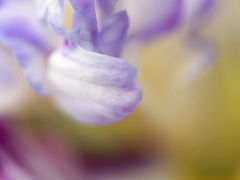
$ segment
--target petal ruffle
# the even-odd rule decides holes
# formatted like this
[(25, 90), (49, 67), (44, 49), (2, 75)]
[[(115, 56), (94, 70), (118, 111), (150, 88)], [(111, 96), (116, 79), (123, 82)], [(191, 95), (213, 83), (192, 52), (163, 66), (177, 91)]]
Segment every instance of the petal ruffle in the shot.
[(48, 68), (48, 73), (49, 85), (52, 91), (52, 96), (59, 108), (75, 119), (87, 123), (103, 124), (117, 121), (122, 119), (134, 109), (140, 101), (142, 97), (142, 90), (137, 81), (137, 70), (125, 61), (120, 59), (87, 51), (82, 49), (78, 49), (74, 51), (64, 54), (58, 50), (51, 56)]

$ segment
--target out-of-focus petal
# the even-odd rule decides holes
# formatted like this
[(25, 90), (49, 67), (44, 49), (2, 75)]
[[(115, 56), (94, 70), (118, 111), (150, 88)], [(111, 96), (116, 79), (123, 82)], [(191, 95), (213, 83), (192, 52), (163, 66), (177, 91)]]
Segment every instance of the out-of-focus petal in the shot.
[(74, 51), (62, 53), (61, 51), (56, 51), (49, 60), (48, 73), (49, 85), (52, 91), (51, 95), (59, 108), (75, 119), (87, 123), (103, 124), (113, 122), (120, 120), (132, 111), (140, 101), (142, 97), (142, 90), (137, 81), (137, 70), (125, 61), (120, 59), (87, 51), (79, 48)]
[(54, 179), (59, 180), (65, 180), (69, 178), (69, 173), (71, 176), (71, 180), (85, 179), (81, 173), (80, 174), (81, 169), (79, 165), (75, 163), (78, 154), (73, 148), (72, 144), (67, 142), (67, 140), (64, 135), (56, 132), (52, 133), (41, 130), (34, 133), (27, 128), (17, 123), (15, 119), (5, 119), (0, 117), (0, 180), (50, 180)]
[(39, 87), (41, 83), (45, 80), (41, 78), (45, 75), (42, 70), (44, 67), (44, 58), (38, 58), (48, 53), (48, 49), (45, 45), (41, 37), (41, 33), (36, 32), (34, 27), (28, 22), (23, 19), (16, 17), (11, 18), (7, 19), (7, 23), (0, 18), (0, 43), (5, 46), (12, 50), (15, 56), (16, 60), (22, 68), (26, 78), (31, 87), (34, 87), (35, 91), (41, 94), (45, 93), (43, 89)]
[(129, 20), (126, 11), (121, 11), (112, 16), (106, 23), (103, 27), (103, 28), (97, 38), (97, 48), (99, 53), (105, 54), (111, 56), (119, 57), (119, 56), (121, 53), (126, 37), (129, 25)]
[(183, 10), (184, 20), (196, 20), (196, 18), (198, 18), (203, 15), (210, 10), (213, 6), (215, 2), (215, 0), (184, 0), (183, 3)]
[(182, 0), (126, 0), (122, 1), (123, 8), (128, 8), (126, 9), (129, 14), (131, 25), (131, 31), (135, 37), (142, 38), (150, 38), (163, 33), (171, 30), (178, 25), (179, 21), (180, 23), (182, 8)]
[(17, 140), (13, 138), (12, 133), (9, 127), (3, 122), (3, 118), (1, 118), (0, 121), (0, 148), (0, 165), (1, 169), (0, 174), (0, 178), (4, 180), (11, 180), (16, 179), (23, 180), (31, 180), (33, 179), (26, 170), (23, 162), (21, 156), (16, 147), (16, 144), (18, 144)]
[(37, 93), (41, 95), (46, 95), (48, 91), (47, 89), (45, 76), (46, 72), (46, 61), (45, 56), (44, 56), (32, 48), (26, 45), (21, 47), (14, 51), (15, 58), (18, 63), (21, 67), (23, 71), (25, 77), (28, 83), (33, 90)]
[(187, 44), (189, 47), (194, 53), (192, 54), (194, 54), (191, 58), (191, 62), (186, 66), (182, 69), (182, 71), (179, 76), (178, 82), (180, 82), (182, 86), (186, 86), (194, 82), (197, 78), (201, 77), (202, 74), (208, 70), (215, 61), (217, 57), (217, 46), (214, 41), (209, 39), (205, 39), (204, 37), (199, 36), (197, 37), (191, 37), (194, 39), (190, 39), (189, 44)]
[[(31, 4), (25, 1), (22, 1), (25, 3), (20, 4), (17, 2), (8, 3), (8, 4), (0, 6), (0, 43), (11, 48), (17, 48), (17, 46), (21, 44), (26, 43), (43, 52), (44, 53), (48, 53), (49, 49), (49, 48), (46, 41), (45, 34), (41, 26), (36, 22), (34, 17), (33, 16), (30, 11), (31, 9)], [(15, 10), (18, 9), (17, 11)]]
[(98, 8), (99, 6), (100, 16), (101, 22), (105, 22), (112, 14), (114, 12), (115, 6), (118, 1), (119, 0), (96, 0), (96, 4)]
[(64, 31), (63, 25), (64, 11), (64, 1), (62, 0), (36, 0), (37, 7), (36, 5), (37, 10), (37, 14), (38, 16), (43, 22), (48, 23), (53, 26), (58, 33), (63, 33)]
[(184, 73), (184, 78), (185, 84), (191, 82), (202, 73), (206, 71), (209, 68), (216, 58), (217, 54), (217, 46), (214, 40), (207, 38), (202, 35), (201, 31), (208, 23), (211, 18), (212, 13), (216, 2), (215, 0), (196, 0), (192, 1), (188, 0), (184, 0), (184, 9), (183, 20), (189, 23), (189, 27), (186, 35), (186, 39), (184, 40), (192, 51), (195, 52), (195, 58), (193, 58), (192, 64), (185, 69), (183, 75)]
[[(35, 18), (31, 13), (31, 8), (33, 4), (29, 3), (29, 1), (23, 1), (24, 3), (20, 5), (18, 1), (9, 3), (0, 7), (0, 43), (4, 46), (10, 48), (13, 52), (15, 56), (17, 61), (22, 68), (25, 76), (27, 80), (31, 87), (33, 87), (35, 91), (41, 94), (45, 94), (47, 90), (43, 88), (45, 72), (44, 71), (45, 67), (45, 63), (44, 56), (46, 56), (50, 53), (51, 49), (51, 42), (49, 44), (46, 36), (47, 32), (43, 30), (40, 24), (38, 24)], [(18, 8), (18, 11), (14, 10)]]
[(26, 90), (24, 84), (24, 79), (20, 74), (18, 71), (17, 65), (13, 60), (9, 52), (1, 47), (0, 50), (0, 114), (2, 115), (6, 113), (10, 113), (13, 110), (20, 107), (20, 102), (22, 106), (23, 105), (22, 101), (26, 94)]

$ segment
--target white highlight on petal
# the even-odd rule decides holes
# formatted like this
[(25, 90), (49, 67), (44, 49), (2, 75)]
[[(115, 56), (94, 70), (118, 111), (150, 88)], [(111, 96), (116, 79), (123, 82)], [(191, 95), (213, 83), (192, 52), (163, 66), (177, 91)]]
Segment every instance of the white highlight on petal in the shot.
[(113, 122), (121, 119), (131, 112), (141, 100), (142, 96), (142, 91), (137, 81), (137, 70), (125, 61), (120, 59), (95, 53), (78, 48), (74, 51), (64, 55), (60, 50), (53, 53), (49, 60), (48, 73), (49, 86), (51, 90), (51, 94), (57, 106), (63, 111), (75, 119), (82, 122), (87, 123), (101, 124)]
[(64, 0), (35, 0), (36, 2), (36, 9), (38, 18), (42, 20), (44, 22), (48, 24), (48, 23), (54, 27), (56, 31), (59, 31), (59, 33), (62, 33), (63, 29), (64, 11)]

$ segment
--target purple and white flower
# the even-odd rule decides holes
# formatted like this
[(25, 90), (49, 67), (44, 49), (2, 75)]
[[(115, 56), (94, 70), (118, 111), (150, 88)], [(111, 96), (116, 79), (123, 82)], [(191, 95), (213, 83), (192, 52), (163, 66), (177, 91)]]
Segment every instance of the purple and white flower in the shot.
[[(153, 0), (149, 1), (141, 0), (135, 1), (124, 0), (120, 1), (114, 0), (69, 0), (73, 10), (71, 17), (71, 27), (69, 28), (64, 26), (65, 11), (65, 0), (24, 0), (20, 2), (16, 0), (2, 0), (0, 6), (0, 44), (11, 49), (23, 71), (26, 79), (31, 87), (38, 93), (52, 98), (58, 108), (76, 120), (87, 123), (102, 124), (118, 121), (130, 113), (142, 99), (142, 90), (137, 80), (137, 69), (124, 60), (119, 58), (122, 52), (124, 45), (133, 39), (138, 39), (145, 40), (170, 31), (174, 29), (183, 21), (185, 16), (195, 16), (201, 12), (205, 11), (207, 4), (202, 3), (191, 9), (189, 14), (184, 16), (184, 3), (191, 3), (186, 0)], [(118, 10), (118, 7), (125, 10)], [(142, 10), (146, 7), (146, 12)], [(129, 31), (129, 21), (131, 26)], [(206, 3), (211, 1), (206, 0)], [(34, 7), (36, 7), (36, 14)]]

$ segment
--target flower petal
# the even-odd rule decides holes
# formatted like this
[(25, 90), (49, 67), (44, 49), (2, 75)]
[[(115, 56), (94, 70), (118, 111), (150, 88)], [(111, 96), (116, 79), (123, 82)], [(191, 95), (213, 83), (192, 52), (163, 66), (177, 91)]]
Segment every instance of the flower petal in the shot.
[(58, 50), (51, 56), (48, 70), (49, 86), (53, 89), (51, 94), (58, 107), (76, 120), (87, 123), (95, 123), (97, 124), (108, 123), (120, 120), (128, 114), (135, 108), (142, 98), (142, 91), (137, 81), (137, 70), (125, 61), (120, 59), (87, 51), (82, 49), (78, 49), (64, 54)]
[(214, 0), (185, 0), (183, 1), (184, 7), (184, 11), (183, 11), (185, 19), (188, 19), (193, 20), (197, 18), (198, 18), (203, 15), (211, 9), (216, 1)]
[(63, 26), (64, 12), (64, 0), (38, 0), (37, 7), (38, 11), (38, 15), (43, 21), (50, 25), (54, 28), (56, 32), (62, 35), (67, 39), (69, 44), (73, 46), (81, 45), (85, 49), (93, 50), (93, 43), (94, 39), (97, 34), (97, 24), (95, 8), (95, 4), (93, 0), (69, 0), (74, 10), (71, 17), (72, 27), (69, 29)]
[(105, 54), (111, 56), (119, 57), (121, 53), (126, 37), (129, 25), (129, 20), (126, 11), (121, 11), (112, 16), (106, 23), (103, 28), (99, 34), (97, 38), (97, 48), (99, 53)]
[(72, 20), (72, 26), (75, 30), (75, 28), (79, 28), (80, 29), (80, 33), (78, 34), (77, 43), (79, 45), (84, 48), (89, 50), (93, 50), (93, 42), (94, 42), (98, 32), (97, 25), (97, 21), (95, 9), (95, 4), (94, 0), (69, 0), (74, 10)]
[(143, 0), (123, 0), (122, 3), (123, 7), (126, 7), (131, 21), (131, 33), (132, 31), (134, 37), (142, 38), (147, 39), (171, 30), (175, 27), (177, 26), (181, 19), (182, 5), (182, 0), (147, 0), (149, 1)]
[(64, 1), (62, 0), (36, 0), (37, 2), (37, 14), (39, 19), (43, 22), (45, 26), (50, 25), (52, 26), (55, 31), (56, 32), (61, 35), (68, 40), (69, 44), (74, 44), (75, 46), (77, 40), (76, 40), (79, 35), (80, 31), (79, 27), (74, 28), (70, 29), (70, 30), (63, 26), (65, 25), (63, 24), (64, 18)]
[(72, 5), (74, 9), (80, 16), (84, 17), (84, 19), (86, 19), (88, 23), (95, 27), (97, 26), (96, 14), (95, 9), (95, 5), (94, 0), (69, 0)]
[(211, 17), (210, 10), (212, 10), (214, 7), (216, 1), (214, 0), (194, 0), (196, 1), (185, 0), (184, 3), (184, 20), (188, 22), (189, 20), (190, 27), (187, 32), (186, 35), (186, 39), (184, 40), (192, 51), (195, 52), (196, 56), (196, 63), (193, 59), (193, 64), (186, 68), (185, 73), (185, 85), (189, 82), (191, 82), (202, 73), (205, 72), (216, 59), (218, 53), (217, 52), (217, 47), (216, 43), (212, 40), (203, 36), (201, 32), (202, 28), (206, 26), (209, 21)]
[(113, 14), (115, 7), (115, 6), (118, 1), (119, 0), (96, 0), (96, 4), (98, 5), (100, 11), (101, 21), (104, 22)]
[(35, 50), (30, 47), (27, 47), (26, 45), (22, 47), (20, 47), (14, 51), (15, 58), (17, 62), (18, 62), (22, 69), (25, 77), (28, 83), (33, 90), (37, 93), (41, 95), (46, 95), (48, 91), (47, 89), (45, 76), (46, 72), (46, 67), (45, 69), (46, 64), (45, 57), (43, 56)]
[[(15, 56), (17, 61), (23, 69), (25, 76), (29, 83), (34, 89), (37, 92), (41, 94), (45, 94), (46, 92), (43, 87), (44, 78), (44, 71), (45, 65), (44, 56), (47, 56), (52, 49), (45, 36), (47, 32), (45, 32), (39, 24), (35, 20), (31, 13), (30, 15), (31, 10), (32, 4), (28, 4), (28, 1), (22, 1), (26, 3), (20, 4), (16, 0), (16, 2), (1, 6), (0, 17), (0, 43), (6, 47), (10, 48), (13, 52)], [(19, 7), (17, 12), (15, 11), (15, 7)]]
[[(19, 4), (18, 2), (10, 3), (9, 3), (5, 6), (0, 6), (0, 42), (6, 46), (10, 47), (11, 48), (15, 48), (18, 44), (22, 43), (20, 44), (26, 43), (43, 52), (44, 53), (48, 53), (49, 49), (48, 45), (46, 41), (45, 34), (42, 28), (35, 20), (33, 16), (30, 11), (31, 7), (28, 2), (22, 1), (26, 3)], [(18, 11), (15, 11), (16, 7), (18, 7)]]
[(37, 8), (37, 14), (38, 16), (43, 22), (51, 24), (58, 33), (63, 33), (64, 31), (63, 25), (64, 13), (64, 1), (62, 0), (36, 0)]
[(7, 49), (0, 47), (0, 114), (3, 115), (3, 114), (11, 112), (13, 109), (18, 108), (23, 105), (22, 101), (26, 94), (26, 90), (24, 84), (24, 79), (18, 71), (17, 64), (12, 60), (10, 52), (7, 51)]

